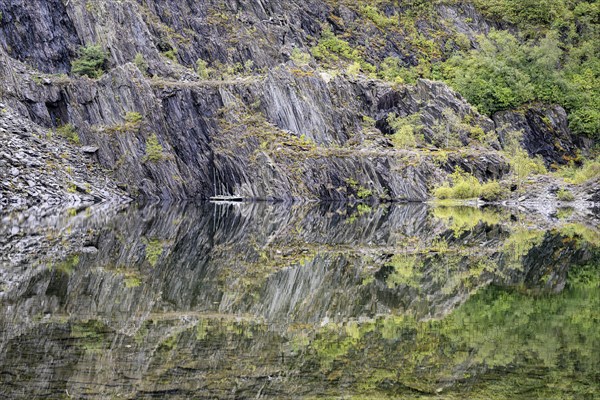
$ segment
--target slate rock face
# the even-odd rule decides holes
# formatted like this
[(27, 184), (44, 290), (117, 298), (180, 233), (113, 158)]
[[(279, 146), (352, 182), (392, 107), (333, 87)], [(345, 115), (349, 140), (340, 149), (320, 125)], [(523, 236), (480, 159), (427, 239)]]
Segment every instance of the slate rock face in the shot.
[[(319, 0), (238, 2), (117, 1), (0, 0), (0, 98), (13, 112), (46, 132), (69, 123), (76, 129), (82, 148), (62, 141), (62, 145), (98, 164), (97, 177), (126, 190), (131, 197), (161, 200), (206, 199), (215, 195), (236, 195), (251, 199), (306, 200), (422, 201), (429, 198), (430, 188), (443, 181), (457, 166), (483, 180), (503, 178), (510, 170), (504, 155), (498, 152), (504, 129), (524, 130), (524, 143), (531, 154), (541, 154), (548, 163), (563, 163), (581, 145), (568, 131), (564, 110), (556, 106), (533, 106), (524, 113), (508, 112), (489, 118), (480, 114), (445, 84), (421, 79), (414, 85), (395, 85), (361, 75), (327, 72), (317, 68), (314, 61), (298, 66), (290, 57), (296, 49), (307, 53), (321, 34), (323, 22), (340, 31), (358, 18), (354, 11)], [(418, 25), (425, 35), (430, 29), (447, 30), (454, 26), (470, 39), (495, 27), (468, 5), (435, 7), (438, 18)], [(401, 150), (393, 148), (388, 117), (392, 114), (405, 117), (419, 112), (424, 137), (434, 149)], [(66, 75), (81, 46), (99, 44), (107, 53), (107, 71), (97, 80)], [(400, 34), (392, 33), (364, 57), (375, 65), (391, 54), (399, 57), (407, 66), (415, 63)], [(435, 147), (439, 128), (461, 123), (458, 142), (447, 158), (440, 158)], [(245, 73), (203, 79), (194, 70), (197, 59), (207, 60), (210, 67), (221, 72), (236, 65)], [(353, 46), (363, 46), (375, 33), (372, 26), (357, 26)], [(474, 143), (468, 127), (479, 127), (488, 143)], [(132, 63), (137, 56), (143, 57), (149, 68), (142, 72)], [(143, 119), (134, 123), (126, 121), (127, 113), (139, 113)], [(41, 135), (40, 142), (55, 146)]]
[(523, 132), (522, 144), (531, 156), (541, 156), (548, 165), (564, 165), (576, 156), (576, 151), (583, 148), (585, 150), (586, 144), (569, 131), (566, 111), (560, 106), (556, 105), (548, 106), (537, 104), (515, 111), (498, 112), (493, 118), (497, 126), (501, 139), (510, 130)]

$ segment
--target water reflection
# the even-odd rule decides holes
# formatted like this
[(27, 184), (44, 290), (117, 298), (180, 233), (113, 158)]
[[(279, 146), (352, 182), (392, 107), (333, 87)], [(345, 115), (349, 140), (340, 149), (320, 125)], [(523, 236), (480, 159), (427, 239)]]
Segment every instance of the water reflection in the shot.
[(0, 325), (0, 394), (13, 398), (48, 397), (156, 397), (205, 398), (438, 397), (594, 398), (599, 395), (600, 305), (599, 235), (597, 228), (572, 219), (550, 223), (501, 209), (433, 208), (420, 204), (372, 207), (329, 204), (291, 207), (271, 204), (203, 205), (72, 211), (58, 217), (7, 216), (0, 230)]

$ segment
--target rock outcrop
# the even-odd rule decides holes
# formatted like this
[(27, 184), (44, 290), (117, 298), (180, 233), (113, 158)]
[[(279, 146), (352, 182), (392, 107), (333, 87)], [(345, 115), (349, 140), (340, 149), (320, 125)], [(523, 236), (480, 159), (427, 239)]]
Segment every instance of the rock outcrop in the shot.
[[(505, 123), (525, 131), (524, 142), (530, 153), (543, 155), (549, 163), (573, 154), (577, 144), (566, 128), (564, 110), (558, 107), (529, 111), (523, 116), (513, 113), (498, 115), (494, 121), (482, 115), (445, 84), (421, 79), (414, 85), (391, 84), (372, 77), (322, 69), (312, 60), (298, 62), (295, 52), (309, 52), (327, 23), (335, 29), (353, 29), (352, 45), (366, 46), (375, 33), (373, 24), (361, 25), (355, 12), (346, 7), (316, 0), (300, 3), (285, 1), (183, 3), (175, 1), (162, 2), (42, 1), (0, 0), (0, 77), (0, 99), (12, 110), (48, 131), (70, 123), (83, 147), (62, 143), (100, 166), (94, 170), (100, 180), (109, 180), (135, 198), (162, 200), (205, 199), (217, 195), (233, 195), (250, 199), (301, 200), (422, 201), (429, 199), (430, 190), (458, 166), (481, 180), (500, 179), (511, 170), (499, 148)], [(446, 5), (432, 8), (439, 18), (429, 20), (448, 39), (457, 32), (471, 39), (494, 26), (470, 5)], [(420, 133), (430, 146), (407, 151), (393, 147), (389, 116), (407, 117), (419, 113)], [(81, 46), (98, 44), (107, 52), (106, 71), (98, 80), (69, 74)], [(368, 62), (379, 63), (390, 53), (412, 66), (411, 44), (394, 29), (381, 38), (381, 45), (366, 53)], [(217, 76), (207, 77), (193, 70), (198, 59), (206, 60)], [(1, 174), (9, 176), (13, 167), (3, 165)], [(424, 36), (433, 26), (421, 26)]]

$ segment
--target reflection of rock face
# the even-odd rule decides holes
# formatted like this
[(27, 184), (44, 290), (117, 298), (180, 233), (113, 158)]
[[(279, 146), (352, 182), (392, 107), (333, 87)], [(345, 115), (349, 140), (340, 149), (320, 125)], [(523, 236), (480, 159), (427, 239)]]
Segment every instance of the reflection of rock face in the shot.
[[(356, 319), (369, 320), (378, 315), (399, 314), (422, 320), (445, 318), (466, 301), (473, 292), (493, 282), (560, 291), (564, 286), (569, 265), (588, 256), (556, 232), (526, 236), (531, 246), (509, 247), (511, 231), (503, 225), (478, 223), (468, 230), (448, 230), (440, 219), (433, 218), (426, 205), (397, 205), (360, 211), (347, 206), (326, 205), (290, 208), (276, 205), (244, 204), (236, 206), (203, 205), (184, 208), (134, 208), (104, 219), (82, 216), (46, 221), (63, 236), (64, 252), (46, 251), (37, 245), (27, 252), (27, 241), (14, 236), (8, 242), (12, 253), (20, 249), (18, 261), (2, 260), (0, 314), (0, 365), (11, 365), (24, 345), (40, 348), (40, 337), (52, 337), (44, 350), (14, 364), (20, 373), (9, 378), (24, 391), (23, 379), (41, 379), (35, 393), (65, 391), (56, 381), (89, 382), (79, 386), (71, 382), (68, 391), (99, 390), (97, 385), (111, 380), (129, 393), (132, 382), (153, 382), (161, 376), (163, 359), (177, 358), (176, 365), (185, 365), (188, 350), (203, 353), (212, 364), (224, 368), (219, 359), (233, 356), (219, 353), (219, 338), (199, 349), (195, 338), (198, 321), (208, 315), (218, 319), (264, 320), (274, 332), (267, 335), (255, 331), (256, 343), (249, 336), (238, 341), (236, 351), (260, 352), (260, 347), (273, 358), (273, 343), (286, 343), (285, 332), (293, 326), (316, 326)], [(47, 226), (21, 223), (29, 238), (46, 231)], [(109, 368), (92, 376), (85, 371), (110, 349), (97, 368)], [(60, 357), (65, 368), (59, 371), (45, 362)], [(111, 389), (100, 389), (101, 393), (120, 393)], [(108, 373), (115, 369), (129, 378)], [(207, 380), (215, 372), (203, 371)], [(72, 340), (76, 348), (63, 347)]]
[[(26, 295), (28, 308), (39, 302), (37, 313), (98, 314), (112, 316), (168, 311), (247, 313), (276, 321), (283, 318), (308, 321), (375, 315), (393, 310), (426, 318), (442, 316), (466, 299), (470, 291), (461, 282), (477, 287), (492, 280), (514, 284), (550, 273), (555, 277), (548, 285), (557, 289), (564, 285), (565, 268), (576, 258), (583, 257), (557, 236), (548, 234), (542, 243), (540, 235), (528, 238), (534, 248), (507, 247), (508, 232), (499, 225), (476, 224), (472, 230), (456, 234), (447, 231), (441, 221), (430, 217), (425, 205), (401, 205), (377, 208), (361, 215), (352, 209), (326, 205), (311, 208), (253, 204), (249, 205), (130, 210), (105, 220), (82, 216), (64, 218), (66, 230), (60, 226), (61, 220), (51, 221), (54, 230), (37, 231), (46, 236), (83, 238), (75, 241), (63, 240), (64, 251), (59, 253), (35, 246), (36, 241), (12, 238), (5, 247), (7, 254), (15, 254), (13, 262), (5, 260), (2, 268), (4, 299), (13, 302)], [(38, 225), (22, 225), (27, 237), (35, 238)], [(482, 242), (487, 248), (473, 252)], [(552, 254), (561, 247), (562, 251), (558, 256)], [(13, 271), (20, 264), (18, 275)]]

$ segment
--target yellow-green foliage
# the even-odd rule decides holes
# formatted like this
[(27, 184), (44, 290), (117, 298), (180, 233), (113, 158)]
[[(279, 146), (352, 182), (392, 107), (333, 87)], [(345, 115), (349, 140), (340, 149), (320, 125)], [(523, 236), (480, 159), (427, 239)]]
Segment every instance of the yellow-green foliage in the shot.
[(84, 75), (93, 78), (99, 78), (103, 73), (105, 69), (105, 65), (107, 56), (101, 46), (97, 45), (90, 45), (79, 49), (79, 58), (72, 61), (72, 72), (77, 75), (83, 76)]
[(405, 117), (399, 117), (393, 113), (388, 116), (387, 121), (394, 133), (391, 137), (394, 146), (398, 148), (414, 148), (417, 144), (417, 137), (423, 127), (420, 122), (420, 117), (418, 113)]
[(501, 199), (505, 193), (505, 192), (501, 186), (497, 181), (491, 181), (486, 183), (481, 186), (481, 191), (480, 196), (482, 200), (489, 201), (496, 201)]
[(572, 238), (576, 237), (582, 239), (586, 243), (592, 246), (596, 247), (600, 247), (600, 232), (598, 229), (598, 227), (592, 228), (579, 223), (571, 223), (563, 225), (559, 229), (560, 233), (568, 237)]
[(358, 62), (360, 65), (362, 70), (366, 72), (375, 72), (377, 68), (363, 59), (359, 50), (351, 47), (349, 43), (339, 38), (326, 26), (323, 30), (322, 35), (317, 45), (311, 49), (311, 52), (314, 57), (326, 65), (333, 66), (340, 61), (347, 63), (352, 62)]
[(157, 136), (153, 133), (148, 139), (146, 145), (146, 151), (144, 161), (157, 162), (163, 160), (165, 157), (163, 147), (159, 142)]
[(555, 173), (562, 177), (568, 182), (574, 184), (580, 184), (585, 182), (590, 179), (600, 177), (600, 158), (596, 158), (598, 159), (584, 161), (582, 168), (578, 168), (572, 163), (565, 167), (561, 168)]
[(445, 184), (438, 188), (434, 189), (434, 196), (440, 200), (449, 199), (467, 199), (478, 198), (481, 193), (481, 184), (473, 175), (466, 173), (459, 168), (456, 168), (455, 172), (451, 176), (452, 185)]
[(360, 186), (357, 191), (357, 197), (361, 199), (365, 199), (372, 196), (372, 190)]
[(143, 117), (140, 113), (136, 112), (127, 112), (124, 118), (127, 124), (137, 125), (140, 124), (143, 118)]
[(310, 54), (303, 52), (299, 49), (298, 48), (294, 48), (291, 54), (291, 59), (296, 65), (301, 66), (307, 65), (311, 62), (311, 58)]
[(176, 48), (163, 52), (162, 54), (167, 58), (173, 61), (177, 62), (178, 61), (177, 59), (178, 51)]
[(397, 254), (393, 256), (388, 265), (394, 268), (393, 272), (387, 277), (386, 282), (387, 286), (391, 288), (395, 287), (399, 285), (404, 285), (412, 287), (419, 287), (422, 274), (421, 272), (422, 262), (416, 255)]
[(149, 264), (154, 267), (157, 263), (164, 250), (163, 242), (157, 239), (150, 239), (152, 240), (145, 239), (144, 242), (146, 246), (145, 249), (145, 257)]
[(382, 29), (386, 29), (398, 24), (398, 20), (395, 18), (385, 16), (379, 9), (371, 5), (362, 5), (360, 8), (360, 12), (367, 18), (373, 22), (378, 28)]
[(80, 142), (80, 138), (73, 125), (69, 123), (62, 126), (56, 129), (56, 132), (62, 137), (66, 139), (70, 142), (74, 144), (79, 144)]
[(440, 200), (453, 199), (463, 200), (468, 199), (481, 198), (487, 201), (496, 201), (501, 199), (504, 195), (505, 191), (497, 181), (489, 181), (482, 185), (477, 178), (457, 167), (454, 173), (450, 176), (452, 184), (450, 185), (447, 183), (433, 190), (433, 196)]
[(543, 239), (545, 232), (541, 230), (529, 229), (522, 226), (517, 226), (511, 233), (508, 239), (504, 242), (503, 249), (508, 262), (513, 268), (518, 269), (522, 268), (521, 260), (523, 256), (527, 255), (532, 248), (540, 244)]
[(142, 53), (137, 53), (134, 59), (134, 63), (138, 69), (142, 72), (143, 75), (147, 75), (148, 73), (149, 66), (145, 58)]
[(540, 158), (531, 158), (525, 149), (523, 149), (520, 144), (520, 139), (522, 136), (522, 132), (517, 132), (513, 131), (506, 134), (506, 141), (505, 150), (510, 163), (512, 172), (517, 182), (517, 186), (520, 188), (525, 179), (536, 174), (543, 174), (547, 172), (543, 160)]
[(499, 224), (506, 216), (495, 210), (487, 208), (484, 209), (473, 207), (458, 206), (452, 207), (439, 206), (434, 208), (432, 213), (434, 217), (442, 221), (453, 231), (455, 236), (458, 237), (464, 232), (471, 230), (481, 222), (482, 222), (490, 226)]
[(212, 75), (214, 71), (210, 68), (209, 69), (207, 61), (202, 59), (198, 59), (196, 63), (196, 71), (198, 75), (201, 79), (208, 79), (210, 75)]
[(396, 57), (387, 57), (382, 61), (378, 74), (380, 78), (390, 82), (401, 84), (406, 83), (415, 83), (420, 74), (413, 68), (406, 68), (401, 65), (401, 60)]
[(562, 188), (557, 191), (557, 196), (558, 200), (568, 202), (575, 200), (575, 198), (573, 194), (567, 189)]

